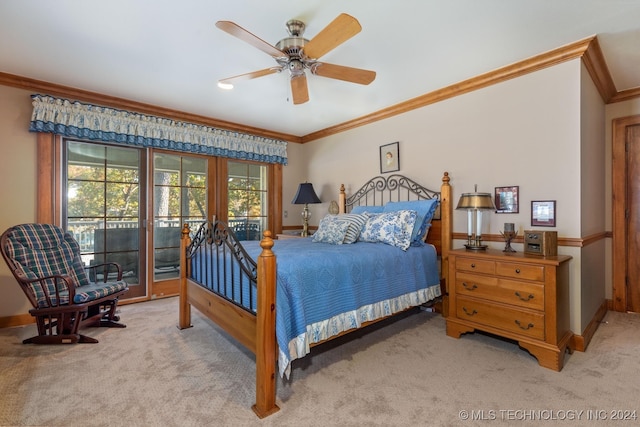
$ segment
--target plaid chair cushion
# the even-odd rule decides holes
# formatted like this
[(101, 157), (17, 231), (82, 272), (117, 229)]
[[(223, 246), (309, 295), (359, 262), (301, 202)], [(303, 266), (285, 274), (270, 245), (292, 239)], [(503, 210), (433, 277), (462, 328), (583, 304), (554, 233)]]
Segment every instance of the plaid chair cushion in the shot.
[[(90, 283), (80, 253), (79, 245), (70, 233), (66, 233), (62, 228), (49, 224), (23, 224), (11, 228), (9, 236), (8, 255), (19, 263), (25, 276), (32, 279), (54, 275), (68, 275), (77, 287), (74, 302), (78, 303), (90, 301), (108, 295), (126, 288), (127, 284), (123, 281), (110, 283)], [(68, 304), (69, 297), (68, 290), (63, 281), (48, 280), (46, 286), (53, 305)], [(44, 307), (48, 306), (45, 296), (39, 286), (32, 286), (32, 291), (36, 298), (38, 307)], [(60, 301), (56, 301), (55, 286), (59, 288)]]
[(95, 300), (115, 293), (127, 288), (128, 284), (124, 281), (116, 281), (114, 282), (106, 282), (91, 283), (88, 285), (77, 288), (74, 300), (75, 303), (81, 303)]

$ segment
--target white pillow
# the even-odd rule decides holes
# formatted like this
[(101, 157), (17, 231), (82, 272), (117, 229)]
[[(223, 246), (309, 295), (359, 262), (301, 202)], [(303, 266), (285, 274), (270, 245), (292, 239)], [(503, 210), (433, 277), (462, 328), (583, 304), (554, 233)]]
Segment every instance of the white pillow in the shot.
[(403, 250), (407, 250), (411, 244), (411, 236), (417, 215), (416, 211), (410, 210), (398, 210), (400, 211), (387, 212), (376, 214), (368, 214), (368, 219), (360, 235), (359, 240), (367, 242), (380, 242), (401, 248)]
[(387, 202), (384, 207), (383, 212), (397, 211), (402, 210), (414, 210), (417, 212), (417, 216), (412, 233), (411, 239), (412, 245), (419, 246), (423, 244), (425, 238), (433, 217), (438, 205), (438, 199), (427, 199), (425, 200), (420, 200), (397, 202)]

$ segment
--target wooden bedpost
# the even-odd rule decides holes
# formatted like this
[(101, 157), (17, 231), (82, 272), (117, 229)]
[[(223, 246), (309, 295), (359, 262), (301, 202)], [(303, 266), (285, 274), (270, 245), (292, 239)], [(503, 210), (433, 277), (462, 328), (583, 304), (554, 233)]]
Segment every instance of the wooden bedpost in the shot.
[(260, 243), (262, 251), (257, 260), (258, 294), (256, 328), (256, 403), (251, 407), (258, 417), (263, 418), (278, 411), (279, 407), (275, 404), (276, 396), (276, 356), (277, 352), (275, 330), (276, 267), (276, 257), (272, 250), (274, 244), (270, 231), (264, 231), (264, 237)]
[(340, 188), (339, 197), (339, 203), (338, 201), (339, 207), (339, 213), (346, 213), (346, 194), (344, 184), (341, 184)]
[(448, 172), (444, 172), (441, 188), (441, 219), (442, 223), (441, 240), (441, 249), (443, 260), (446, 256), (448, 259), (448, 253), (452, 248), (453, 231), (452, 226), (452, 201), (451, 203), (452, 192), (450, 184), (450, 178)]
[(179, 329), (183, 329), (191, 327), (191, 307), (188, 302), (187, 287), (187, 281), (189, 265), (188, 265), (186, 257), (186, 248), (191, 244), (189, 224), (185, 223), (181, 232), (180, 257), (180, 286), (179, 309)]
[[(448, 256), (449, 252), (452, 248), (453, 240), (452, 203), (452, 192), (450, 184), (450, 178), (448, 172), (444, 172), (441, 187), (441, 271), (441, 275), (445, 284), (445, 288), (452, 286), (448, 279)], [(443, 315), (445, 318), (448, 314), (448, 298), (445, 294), (443, 297)]]

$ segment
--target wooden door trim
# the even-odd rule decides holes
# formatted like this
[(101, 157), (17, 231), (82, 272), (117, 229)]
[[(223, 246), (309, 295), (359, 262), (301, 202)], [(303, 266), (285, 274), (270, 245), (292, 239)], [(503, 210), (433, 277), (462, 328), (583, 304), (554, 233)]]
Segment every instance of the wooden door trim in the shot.
[(612, 229), (613, 233), (612, 246), (612, 270), (613, 274), (612, 305), (614, 311), (624, 312), (627, 308), (627, 286), (626, 281), (628, 265), (626, 253), (626, 240), (625, 236), (626, 226), (626, 177), (627, 173), (626, 160), (626, 130), (628, 126), (640, 125), (640, 115), (636, 115), (613, 120), (612, 133)]

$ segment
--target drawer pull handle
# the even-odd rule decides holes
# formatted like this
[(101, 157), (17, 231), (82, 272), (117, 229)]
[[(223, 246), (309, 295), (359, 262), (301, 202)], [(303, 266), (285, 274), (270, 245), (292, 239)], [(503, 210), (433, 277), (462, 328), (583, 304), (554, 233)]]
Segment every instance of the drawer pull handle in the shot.
[(463, 282), (462, 285), (464, 288), (471, 291), (477, 289), (477, 285), (476, 284), (472, 284), (470, 287), (466, 282)]
[(533, 294), (529, 294), (528, 297), (525, 298), (521, 296), (521, 294), (517, 291), (516, 290), (515, 295), (521, 300), (527, 302), (533, 299), (534, 297), (534, 295)]
[(533, 323), (529, 323), (526, 327), (521, 324), (519, 320), (515, 320), (515, 322), (521, 329), (526, 330), (527, 330), (534, 327), (534, 325)]
[(471, 268), (475, 268), (476, 267), (475, 263), (472, 263), (471, 266)]
[(472, 316), (478, 313), (474, 308), (471, 312), (469, 311), (468, 311), (466, 307), (462, 307), (463, 311), (469, 316)]
[(517, 269), (515, 270), (516, 274), (520, 274), (521, 270), (519, 269)]

